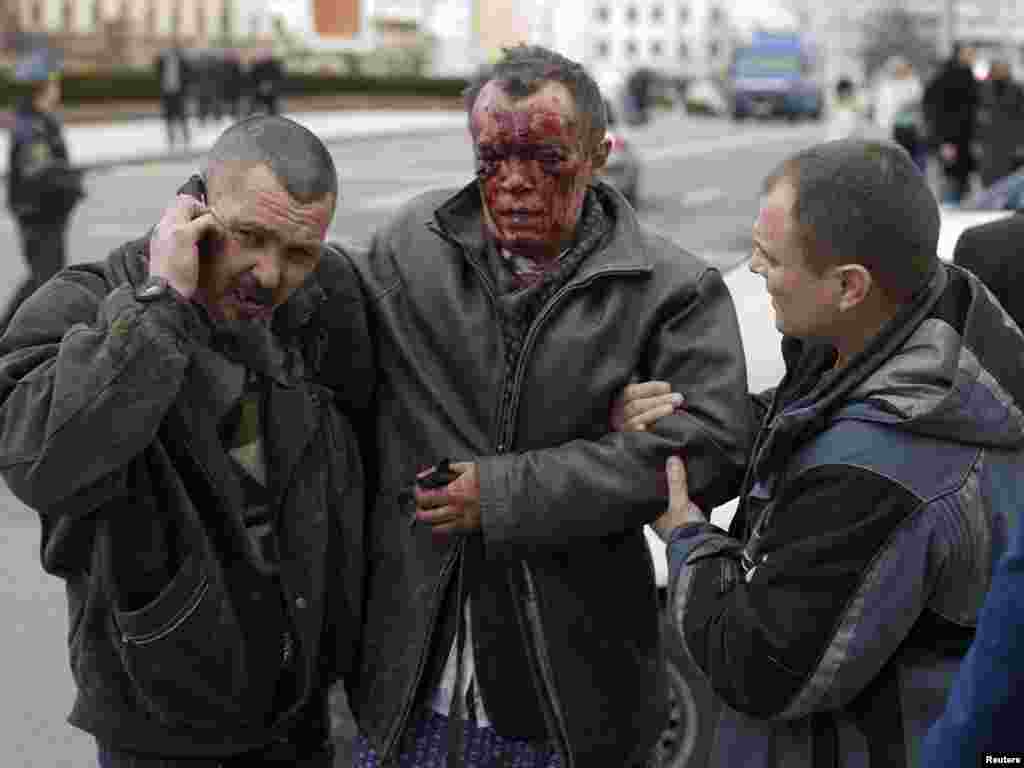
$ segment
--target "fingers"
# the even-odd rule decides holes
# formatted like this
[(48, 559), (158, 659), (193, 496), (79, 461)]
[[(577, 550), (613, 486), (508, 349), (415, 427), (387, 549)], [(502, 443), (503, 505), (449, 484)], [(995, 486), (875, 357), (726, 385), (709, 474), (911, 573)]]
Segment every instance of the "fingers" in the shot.
[(642, 431), (659, 419), (672, 413), (684, 403), (684, 397), (678, 393), (671, 393), (638, 399), (625, 403), (622, 410), (623, 426), (623, 431)]
[(651, 381), (636, 383), (632, 383), (626, 386), (623, 391), (623, 397), (626, 403), (632, 400), (637, 399), (653, 397), (667, 394), (671, 392), (671, 385), (667, 382), (655, 380)]
[(211, 213), (202, 213), (187, 223), (182, 228), (192, 242), (198, 242), (208, 231), (215, 231), (219, 229), (219, 225)]
[(684, 462), (676, 456), (670, 456), (666, 463), (666, 468), (669, 490), (669, 514), (680, 514), (686, 511), (689, 505), (688, 486)]
[(670, 415), (676, 411), (677, 405), (670, 401), (669, 403), (650, 407), (650, 409), (626, 421), (623, 427), (623, 431), (635, 431), (637, 432), (646, 431), (648, 427), (659, 419)]

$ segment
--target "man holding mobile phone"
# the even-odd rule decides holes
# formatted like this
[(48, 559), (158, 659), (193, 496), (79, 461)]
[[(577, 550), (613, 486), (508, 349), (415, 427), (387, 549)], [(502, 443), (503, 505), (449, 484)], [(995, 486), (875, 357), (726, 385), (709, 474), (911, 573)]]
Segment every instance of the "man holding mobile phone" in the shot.
[[(66, 581), (70, 615), (69, 658), (78, 693), (69, 722), (96, 737), (100, 767), (332, 766), (326, 693), (331, 682), (348, 673), (361, 616), (362, 468), (352, 428), (341, 407), (363, 408), (371, 385), (361, 315), (344, 313), (347, 262), (323, 243), (337, 200), (337, 176), (330, 154), (309, 130), (282, 117), (257, 117), (236, 124), (217, 139), (201, 175), (184, 186), (148, 237), (126, 244), (101, 263), (77, 265), (60, 273), (28, 299), (0, 344), (0, 468), (12, 492), (41, 516), (43, 568)], [(322, 335), (352, 320), (345, 384), (329, 391), (320, 370)]]

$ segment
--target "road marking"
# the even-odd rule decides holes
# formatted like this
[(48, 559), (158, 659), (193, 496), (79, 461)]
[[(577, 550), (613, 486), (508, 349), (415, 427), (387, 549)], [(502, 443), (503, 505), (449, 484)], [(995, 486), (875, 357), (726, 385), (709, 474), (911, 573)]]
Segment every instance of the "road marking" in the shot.
[(716, 187), (703, 187), (685, 194), (682, 198), (681, 203), (683, 207), (692, 208), (710, 204), (718, 201), (726, 197), (725, 191)]
[(682, 159), (707, 155), (718, 151), (748, 148), (768, 143), (802, 141), (812, 143), (822, 140), (822, 129), (818, 126), (797, 131), (788, 131), (784, 133), (769, 132), (745, 133), (734, 135), (728, 135), (705, 140), (689, 141), (652, 150), (640, 150), (642, 160), (649, 162), (670, 159)]

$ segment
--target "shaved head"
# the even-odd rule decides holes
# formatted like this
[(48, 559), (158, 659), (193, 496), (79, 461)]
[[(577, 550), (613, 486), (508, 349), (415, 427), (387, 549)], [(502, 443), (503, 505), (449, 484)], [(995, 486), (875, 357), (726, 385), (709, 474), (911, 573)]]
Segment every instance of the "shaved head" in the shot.
[(330, 195), (336, 202), (338, 191), (337, 173), (331, 156), (321, 140), (307, 128), (285, 117), (260, 115), (245, 119), (227, 129), (218, 139), (206, 157), (203, 175), (211, 190), (220, 189), (241, 173), (255, 166), (265, 166), (294, 200), (303, 203), (316, 202)]

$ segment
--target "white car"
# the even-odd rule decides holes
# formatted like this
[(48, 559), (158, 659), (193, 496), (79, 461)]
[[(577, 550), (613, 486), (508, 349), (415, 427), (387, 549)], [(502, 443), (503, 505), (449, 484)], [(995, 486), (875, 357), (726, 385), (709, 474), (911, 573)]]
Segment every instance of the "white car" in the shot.
[[(705, 765), (714, 724), (708, 721), (713, 710), (712, 695), (702, 674), (693, 667), (669, 621), (665, 621), (665, 635), (672, 710), (669, 725), (664, 731), (652, 757), (652, 768), (682, 768)], [(760, 392), (776, 385), (785, 373), (780, 348), (781, 334), (775, 329), (773, 312), (762, 278), (750, 272), (745, 262), (724, 274), (735, 304), (747, 361), (749, 392)], [(967, 210), (943, 206), (941, 210), (941, 226), (938, 252), (941, 259), (951, 262), (956, 242), (962, 232), (969, 227), (1012, 215), (1013, 211)], [(654, 565), (656, 583), (663, 598), (667, 589), (668, 571), (665, 545), (650, 528), (645, 529)], [(726, 529), (735, 511), (738, 499), (712, 510), (711, 521)]]

